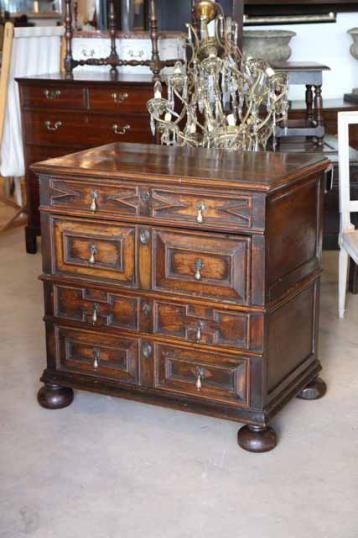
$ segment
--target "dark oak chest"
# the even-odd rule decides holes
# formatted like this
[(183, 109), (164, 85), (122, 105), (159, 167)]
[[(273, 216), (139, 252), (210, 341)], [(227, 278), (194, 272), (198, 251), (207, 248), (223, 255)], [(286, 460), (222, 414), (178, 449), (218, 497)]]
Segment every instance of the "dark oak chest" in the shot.
[(114, 144), (34, 165), (33, 170), (40, 175), (43, 246), (43, 276), (45, 295), (47, 342), (47, 366), (42, 378), (45, 384), (39, 394), (40, 404), (51, 409), (71, 404), (74, 388), (95, 391), (247, 423), (239, 432), (239, 444), (250, 451), (266, 451), (276, 446), (276, 436), (268, 422), (291, 397), (317, 398), (325, 392), (324, 383), (316, 378), (321, 367), (317, 357), (317, 343), (324, 179), (329, 163), (323, 156), (273, 153), (238, 153), (130, 144)]

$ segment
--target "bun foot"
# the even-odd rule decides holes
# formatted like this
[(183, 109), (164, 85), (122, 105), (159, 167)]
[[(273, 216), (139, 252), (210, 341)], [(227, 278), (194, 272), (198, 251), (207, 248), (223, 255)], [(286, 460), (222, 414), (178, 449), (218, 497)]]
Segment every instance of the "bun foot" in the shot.
[(246, 425), (239, 430), (238, 435), (238, 443), (241, 448), (250, 452), (259, 453), (266, 452), (272, 450), (277, 444), (277, 437), (276, 433), (273, 428), (269, 427), (264, 427), (252, 425)]
[(52, 384), (45, 384), (39, 391), (37, 396), (39, 404), (43, 407), (47, 409), (59, 409), (64, 408), (68, 406), (72, 403), (74, 395), (72, 389), (67, 387), (62, 387), (58, 385)]
[(324, 396), (326, 392), (327, 388), (326, 384), (321, 378), (317, 377), (317, 378), (307, 385), (297, 396), (299, 399), (310, 400), (315, 400), (320, 398)]

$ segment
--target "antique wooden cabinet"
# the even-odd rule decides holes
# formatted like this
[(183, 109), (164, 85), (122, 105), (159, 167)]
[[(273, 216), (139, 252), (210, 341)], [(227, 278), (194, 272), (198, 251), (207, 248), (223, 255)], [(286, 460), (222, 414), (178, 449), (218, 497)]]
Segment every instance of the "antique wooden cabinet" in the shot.
[(77, 150), (98, 146), (119, 140), (144, 143), (155, 143), (150, 129), (146, 103), (153, 95), (153, 84), (151, 76), (121, 75), (114, 82), (108, 74), (90, 73), (74, 73), (73, 78), (69, 79), (60, 74), (18, 79), (20, 93), (25, 161), (28, 214), (28, 224), (25, 231), (27, 252), (33, 253), (37, 252), (36, 238), (40, 233), (39, 197), (38, 180), (30, 169), (31, 164), (38, 161), (67, 154)]
[(317, 376), (321, 367), (317, 355), (317, 343), (324, 176), (330, 162), (320, 155), (272, 153), (233, 153), (221, 151), (118, 143), (37, 164), (31, 168), (40, 176), (43, 247), (43, 274), (47, 339), (47, 366), (41, 378), (45, 385), (38, 394), (41, 406), (54, 409), (70, 405), (75, 388), (115, 395), (247, 423), (238, 433), (239, 445), (255, 453), (270, 450), (276, 445), (276, 435), (268, 422), (292, 396), (313, 399), (324, 395), (325, 385)]

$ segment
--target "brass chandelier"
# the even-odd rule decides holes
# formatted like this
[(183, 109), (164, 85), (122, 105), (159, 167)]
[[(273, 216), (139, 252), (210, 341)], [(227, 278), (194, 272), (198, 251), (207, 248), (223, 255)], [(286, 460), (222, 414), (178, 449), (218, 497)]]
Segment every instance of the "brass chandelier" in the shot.
[(275, 146), (275, 133), (276, 125), (285, 125), (287, 119), (288, 101), (286, 76), (276, 73), (264, 60), (244, 56), (237, 45), (238, 37), (238, 24), (228, 17), (225, 19), (221, 5), (212, 0), (204, 0), (196, 3), (193, 10), (198, 25), (187, 24), (186, 59), (184, 63), (177, 62), (172, 72), (162, 79), (166, 84), (167, 96), (163, 97), (163, 86), (160, 80), (156, 81), (154, 87), (154, 97), (146, 104), (151, 117), (151, 126), (153, 134), (158, 130), (162, 144), (169, 145), (177, 144), (197, 147), (255, 151), (267, 148), (270, 141)]

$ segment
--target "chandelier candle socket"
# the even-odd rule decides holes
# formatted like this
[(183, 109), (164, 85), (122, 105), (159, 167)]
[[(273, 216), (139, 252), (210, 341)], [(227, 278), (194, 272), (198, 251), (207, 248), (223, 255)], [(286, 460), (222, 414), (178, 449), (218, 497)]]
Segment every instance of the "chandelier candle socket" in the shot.
[(276, 73), (265, 61), (243, 55), (237, 45), (238, 26), (230, 17), (225, 18), (220, 4), (209, 0), (198, 2), (193, 9), (199, 23), (197, 27), (191, 24), (187, 24), (186, 58), (184, 63), (177, 62), (172, 71), (163, 78), (166, 88), (166, 99), (161, 81), (156, 81), (154, 88), (154, 97), (146, 104), (151, 117), (151, 126), (153, 134), (158, 130), (162, 144), (169, 145), (177, 144), (198, 147), (256, 151), (267, 148), (270, 142), (274, 147), (276, 125), (285, 126), (287, 118), (288, 104), (288, 92), (286, 76), (281, 73)]

